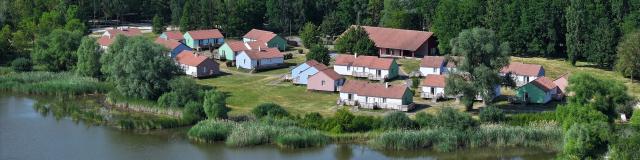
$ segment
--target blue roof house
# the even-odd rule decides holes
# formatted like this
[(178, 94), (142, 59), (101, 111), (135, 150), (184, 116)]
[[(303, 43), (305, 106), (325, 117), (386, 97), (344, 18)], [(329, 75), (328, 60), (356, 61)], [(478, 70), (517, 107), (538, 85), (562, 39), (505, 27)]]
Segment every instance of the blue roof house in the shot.
[(310, 60), (297, 66), (291, 70), (291, 79), (294, 84), (307, 84), (308, 82), (308, 78), (322, 70), (329, 68), (323, 64), (318, 62), (314, 60)]

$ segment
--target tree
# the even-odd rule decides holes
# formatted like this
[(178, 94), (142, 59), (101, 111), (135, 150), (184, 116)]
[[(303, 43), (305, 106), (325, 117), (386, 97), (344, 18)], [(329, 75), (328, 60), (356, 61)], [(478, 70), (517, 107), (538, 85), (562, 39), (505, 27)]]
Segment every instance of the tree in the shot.
[(449, 57), (450, 61), (456, 64), (457, 70), (448, 76), (446, 80), (447, 86), (445, 93), (452, 95), (462, 95), (461, 99), (468, 110), (472, 109), (473, 101), (477, 94), (481, 96), (486, 104), (489, 104), (496, 95), (495, 91), (495, 87), (500, 85), (503, 79), (499, 75), (499, 71), (511, 61), (509, 57), (510, 49), (508, 43), (500, 43), (497, 39), (494, 32), (490, 30), (482, 28), (474, 28), (472, 29), (463, 31), (455, 38), (450, 41), (450, 45), (452, 48), (452, 55), (457, 57), (455, 58)]
[(618, 45), (617, 50), (618, 59), (616, 63), (616, 68), (622, 75), (630, 77), (632, 83), (633, 83), (634, 77), (639, 78), (640, 76), (640, 30), (632, 33), (627, 34), (622, 42)]
[(164, 19), (161, 16), (155, 15), (152, 20), (153, 26), (152, 25), (153, 33), (160, 34), (165, 31), (164, 23)]
[(82, 33), (86, 33), (87, 32), (87, 28), (84, 23), (83, 23), (78, 19), (72, 19), (68, 21), (67, 22), (64, 27), (64, 29), (70, 31), (74, 31)]
[(182, 119), (188, 122), (194, 123), (198, 121), (206, 118), (207, 116), (204, 110), (202, 103), (193, 101), (187, 103), (184, 108), (185, 108), (181, 116)]
[(362, 55), (368, 55), (377, 56), (377, 49), (374, 42), (370, 40), (368, 34), (364, 28), (360, 26), (356, 26), (351, 28), (350, 28), (340, 37), (336, 41), (335, 47), (336, 51), (343, 53), (348, 53)]
[(568, 92), (572, 92), (573, 96), (569, 96), (567, 100), (569, 105), (574, 104), (580, 106), (593, 106), (598, 111), (599, 111), (608, 117), (611, 123), (617, 117), (616, 108), (626, 105), (631, 99), (627, 92), (626, 86), (620, 82), (610, 79), (602, 78), (586, 73), (572, 74), (569, 80)]
[(609, 125), (603, 121), (598, 123), (586, 124), (581, 123), (573, 125), (567, 132), (565, 136), (565, 142), (563, 152), (563, 156), (569, 159), (597, 159), (601, 157), (606, 151), (607, 153), (608, 140), (610, 137), (610, 132)]
[(380, 21), (381, 25), (385, 27), (393, 28), (408, 29), (419, 29), (419, 24), (416, 23), (418, 19), (416, 13), (412, 13), (415, 9), (413, 8), (418, 6), (410, 2), (414, 1), (408, 1), (388, 0), (384, 0), (384, 8), (382, 11), (383, 16)]
[(382, 127), (386, 129), (412, 129), (416, 127), (416, 125), (414, 121), (410, 119), (409, 118), (405, 113), (396, 111), (386, 115), (383, 119), (382, 123)]
[(329, 65), (331, 58), (329, 54), (329, 51), (324, 46), (316, 44), (317, 45), (312, 46), (310, 51), (307, 55), (306, 53), (306, 60), (314, 60), (320, 63), (327, 65)]
[(274, 103), (263, 103), (254, 108), (251, 112), (257, 117), (255, 118), (260, 118), (268, 116), (273, 117), (285, 117), (289, 116), (289, 113), (279, 105)]
[(43, 38), (38, 40), (35, 47), (32, 57), (34, 62), (43, 66), (50, 71), (66, 71), (71, 69), (75, 66), (77, 58), (76, 50), (79, 45), (80, 41), (82, 37), (82, 33), (78, 32), (73, 32), (65, 30), (59, 29), (54, 29), (50, 34)]
[(195, 11), (196, 4), (193, 4), (198, 0), (186, 0), (182, 10), (184, 12), (181, 14), (180, 23), (180, 31), (184, 33), (190, 30), (193, 30), (197, 28), (198, 20), (197, 22), (197, 17), (198, 15), (191, 13)]
[(440, 52), (447, 54), (451, 51), (451, 46), (447, 42), (456, 37), (456, 35), (465, 29), (469, 29), (481, 25), (480, 17), (483, 15), (485, 10), (483, 6), (483, 2), (480, 0), (443, 0), (439, 2), (435, 12), (435, 17), (433, 21), (432, 29), (439, 41), (438, 47)]
[(161, 95), (158, 99), (158, 104), (165, 107), (183, 108), (186, 104), (192, 101), (200, 102), (202, 101), (201, 88), (191, 77), (181, 76), (170, 80), (169, 83), (170, 92), (167, 92)]
[(11, 34), (11, 30), (9, 25), (5, 25), (0, 31), (0, 37), (2, 37), (0, 40), (0, 64), (5, 64), (3, 63), (8, 62), (13, 59), (13, 48), (10, 41), (12, 39)]
[(479, 112), (480, 121), (485, 122), (497, 123), (506, 120), (506, 118), (505, 114), (503, 110), (493, 106), (489, 106), (489, 107), (484, 108)]
[(421, 129), (427, 129), (431, 128), (435, 126), (435, 117), (432, 115), (425, 112), (420, 112), (415, 115), (415, 120), (417, 124), (418, 124)]
[(24, 72), (31, 71), (32, 69), (32, 65), (31, 60), (30, 60), (26, 58), (16, 58), (18, 59), (14, 59), (11, 63), (11, 68), (15, 71), (20, 72)]
[(319, 42), (321, 42), (319, 30), (317, 28), (313, 23), (309, 22), (307, 22), (300, 32), (300, 37), (304, 46), (308, 48), (310, 48), (317, 44), (322, 44)]
[(101, 75), (100, 68), (101, 68), (100, 59), (101, 54), (100, 52), (100, 48), (97, 44), (95, 39), (90, 37), (83, 37), (77, 51), (76, 52), (78, 59), (76, 66), (75, 71), (77, 75), (93, 77), (97, 78)]
[(205, 93), (204, 100), (204, 105), (203, 107), (206, 114), (209, 119), (224, 119), (228, 117), (227, 113), (231, 110), (226, 106), (226, 96), (224, 93), (215, 91), (216, 90), (210, 90)]
[(110, 46), (108, 51), (104, 53), (101, 59), (102, 66), (101, 70), (106, 76), (107, 80), (115, 84), (115, 90), (124, 96), (153, 100), (169, 89), (168, 83), (180, 70), (170, 58), (164, 55), (167, 51), (164, 47), (154, 43), (143, 37), (133, 37), (131, 38), (120, 35), (118, 35), (115, 40)]
[(454, 130), (463, 131), (477, 126), (477, 123), (468, 113), (460, 112), (450, 107), (446, 107), (438, 111), (433, 121), (435, 121), (434, 122), (433, 126), (436, 127), (444, 129), (450, 129)]

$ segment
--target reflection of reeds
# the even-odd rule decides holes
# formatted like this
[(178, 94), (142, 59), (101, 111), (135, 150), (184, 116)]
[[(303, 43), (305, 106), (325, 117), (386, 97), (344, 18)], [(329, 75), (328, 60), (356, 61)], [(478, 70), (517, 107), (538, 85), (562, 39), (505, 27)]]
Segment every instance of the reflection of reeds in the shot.
[(23, 73), (8, 74), (0, 77), (0, 90), (9, 91), (32, 94), (66, 94), (73, 95), (93, 93), (104, 93), (109, 89), (108, 85), (93, 78), (84, 77), (80, 77), (70, 73), (35, 72), (25, 72)]

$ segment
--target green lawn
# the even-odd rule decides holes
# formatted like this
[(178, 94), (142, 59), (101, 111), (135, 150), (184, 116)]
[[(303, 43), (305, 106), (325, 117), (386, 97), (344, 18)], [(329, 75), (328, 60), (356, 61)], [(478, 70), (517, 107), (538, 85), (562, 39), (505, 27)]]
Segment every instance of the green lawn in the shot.
[(398, 59), (398, 61), (397, 61), (400, 66), (400, 67), (404, 72), (408, 74), (412, 72), (412, 71), (416, 71), (419, 70), (421, 61), (418, 59)]

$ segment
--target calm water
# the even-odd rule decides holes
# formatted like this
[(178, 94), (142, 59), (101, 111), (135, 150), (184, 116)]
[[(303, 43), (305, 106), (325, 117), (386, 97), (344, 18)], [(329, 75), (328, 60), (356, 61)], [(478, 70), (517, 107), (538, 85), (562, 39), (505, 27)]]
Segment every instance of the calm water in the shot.
[(552, 159), (554, 154), (531, 149), (510, 149), (506, 150), (486, 149), (478, 149), (446, 153), (442, 153), (427, 151), (408, 151), (402, 152), (373, 150), (363, 145), (347, 144), (334, 144), (319, 148), (289, 150), (267, 145), (263, 146), (243, 148), (234, 148), (226, 147), (222, 144), (205, 144), (191, 143), (185, 136), (186, 128), (145, 132), (124, 131), (106, 126), (96, 126), (74, 121), (68, 118), (56, 119), (50, 115), (42, 115), (32, 107), (37, 101), (29, 97), (17, 96), (9, 96), (0, 94), (0, 160), (25, 159), (29, 160), (58, 159), (90, 159), (94, 160), (105, 159), (131, 159), (135, 160), (150, 159), (156, 160), (165, 159), (222, 159), (255, 160), (286, 159), (309, 159), (313, 160), (344, 159), (362, 159), (366, 160), (385, 159)]

